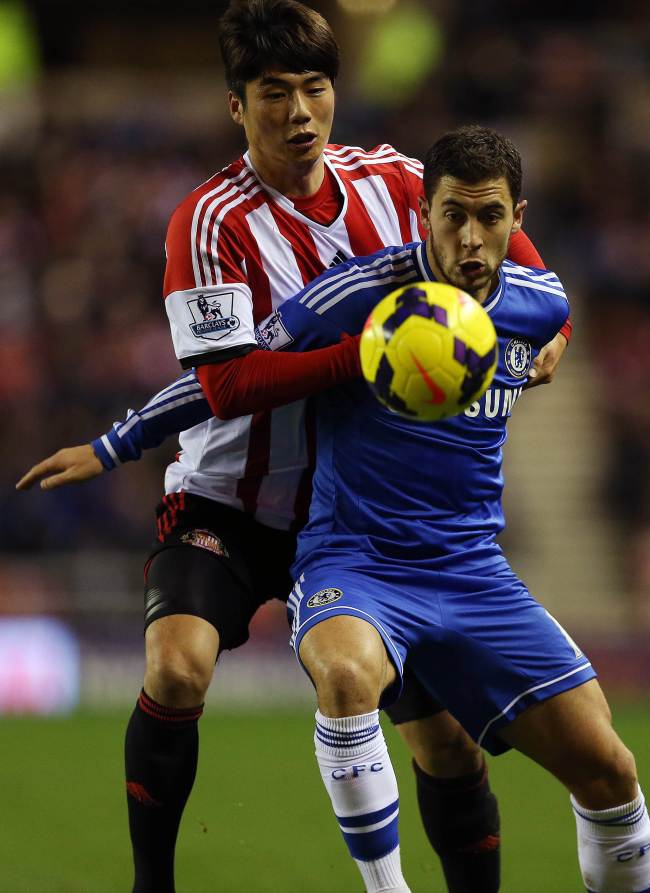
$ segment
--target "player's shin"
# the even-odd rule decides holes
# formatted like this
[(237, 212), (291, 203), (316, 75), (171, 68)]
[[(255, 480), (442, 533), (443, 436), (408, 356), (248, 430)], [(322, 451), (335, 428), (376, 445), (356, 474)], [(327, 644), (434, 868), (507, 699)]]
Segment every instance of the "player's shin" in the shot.
[(588, 893), (650, 893), (650, 820), (643, 795), (640, 789), (637, 798), (630, 803), (604, 810), (589, 810), (583, 807), (572, 796), (571, 800), (577, 825), (579, 860), (584, 883)]
[(402, 874), (399, 851), (398, 823), (399, 805), (397, 783), (378, 718), (378, 711), (359, 715), (339, 718), (326, 717), (317, 710), (315, 741), (318, 764), (338, 822), (349, 850), (361, 873), (368, 893), (391, 891), (407, 893), (409, 889)]
[(422, 821), (428, 838), (442, 865), (449, 893), (497, 893), (500, 885), (500, 821), (497, 801), (489, 786), (486, 763), (474, 773), (454, 778), (437, 778), (426, 773), (413, 761), (416, 778), (418, 800)]
[(202, 705), (192, 709), (173, 709), (157, 704), (142, 690), (127, 729), (125, 744), (126, 782), (130, 832), (134, 856), (135, 879), (132, 893), (174, 893), (174, 853), (178, 829), (184, 807), (193, 785), (197, 767), (198, 753), (198, 719), (202, 712)]

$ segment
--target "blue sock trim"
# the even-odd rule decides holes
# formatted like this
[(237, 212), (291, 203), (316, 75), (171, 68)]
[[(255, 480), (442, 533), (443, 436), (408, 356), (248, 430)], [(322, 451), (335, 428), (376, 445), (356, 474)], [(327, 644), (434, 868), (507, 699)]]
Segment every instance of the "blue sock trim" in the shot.
[(373, 739), (377, 734), (380, 728), (378, 724), (371, 725), (362, 730), (346, 732), (331, 730), (316, 722), (316, 736), (319, 741), (327, 746), (335, 748), (350, 748), (367, 743)]
[[(614, 818), (602, 820), (596, 819), (584, 814), (580, 809), (573, 805), (574, 812), (582, 819), (596, 825), (613, 827), (634, 825), (643, 817), (647, 805), (643, 803), (630, 812)], [(640, 893), (647, 893), (647, 891), (640, 891)]]
[(353, 858), (362, 861), (372, 861), (380, 858), (391, 852), (399, 845), (398, 826), (398, 815), (393, 820), (383, 827), (375, 831), (367, 833), (347, 833), (343, 830), (343, 837)]
[(399, 807), (399, 799), (397, 799), (383, 808), (366, 814), (348, 817), (336, 815), (337, 819), (343, 831), (352, 828), (357, 828), (371, 825), (381, 821), (390, 815)]

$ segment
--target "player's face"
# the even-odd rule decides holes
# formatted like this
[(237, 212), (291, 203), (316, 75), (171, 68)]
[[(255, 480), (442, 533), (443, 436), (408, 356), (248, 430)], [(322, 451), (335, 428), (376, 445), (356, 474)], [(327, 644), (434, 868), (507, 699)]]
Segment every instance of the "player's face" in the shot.
[(334, 92), (331, 80), (321, 72), (291, 73), (272, 70), (245, 85), (246, 100), (245, 104), (233, 94), (228, 95), (232, 118), (244, 127), (253, 164), (265, 181), (283, 193), (308, 194), (320, 185), (318, 174), (322, 177), (322, 154), (331, 132), (334, 109)]
[(507, 253), (510, 236), (521, 228), (525, 200), (514, 206), (508, 183), (505, 177), (470, 184), (450, 176), (443, 176), (429, 202), (421, 200), (422, 221), (427, 233), (427, 255), (436, 277), (465, 291), (480, 301), (484, 301), (497, 284), (498, 270)]

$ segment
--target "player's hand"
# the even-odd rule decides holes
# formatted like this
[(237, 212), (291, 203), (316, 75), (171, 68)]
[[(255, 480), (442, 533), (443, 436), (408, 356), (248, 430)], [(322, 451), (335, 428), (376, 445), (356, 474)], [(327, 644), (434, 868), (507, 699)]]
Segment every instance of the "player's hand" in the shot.
[(35, 482), (40, 481), (40, 489), (49, 490), (68, 484), (81, 482), (92, 478), (102, 473), (104, 469), (90, 444), (86, 444), (69, 448), (64, 448), (32, 467), (20, 480), (16, 485), (16, 490), (28, 490)]
[(524, 385), (524, 389), (550, 383), (553, 379), (561, 359), (567, 346), (567, 340), (563, 334), (558, 333), (553, 339), (540, 350), (528, 374), (528, 382)]

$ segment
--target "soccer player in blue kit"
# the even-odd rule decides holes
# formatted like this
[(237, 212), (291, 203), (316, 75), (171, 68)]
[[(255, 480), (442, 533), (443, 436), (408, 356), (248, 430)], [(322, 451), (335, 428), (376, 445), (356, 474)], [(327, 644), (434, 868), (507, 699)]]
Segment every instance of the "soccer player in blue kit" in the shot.
[[(273, 316), (283, 335), (272, 344), (302, 350), (322, 347), (359, 332), (374, 305), (397, 286), (424, 280), (446, 281), (470, 293), (489, 312), (498, 334), (499, 363), (490, 390), (462, 414), (431, 426), (410, 421), (382, 408), (362, 382), (336, 387), (318, 398), (318, 454), (309, 522), (300, 535), (294, 571), (297, 582), (289, 601), (294, 649), (317, 690), (316, 755), (339, 825), (369, 891), (407, 891), (399, 860), (397, 785), (378, 720), (378, 708), (396, 698), (405, 665), (490, 754), (516, 748), (546, 768), (569, 789), (577, 826), (579, 859), (585, 888), (593, 893), (650, 893), (650, 824), (633, 757), (611, 727), (610, 712), (589, 661), (558, 623), (536, 602), (508, 565), (495, 537), (503, 529), (501, 453), (508, 418), (524, 384), (534, 354), (557, 332), (569, 313), (560, 280), (551, 272), (518, 266), (505, 259), (509, 236), (520, 227), (526, 202), (520, 201), (521, 161), (511, 142), (486, 128), (466, 127), (440, 138), (425, 160), (423, 213), (427, 242), (386, 249), (325, 273)], [(263, 347), (264, 323), (258, 329)]]

